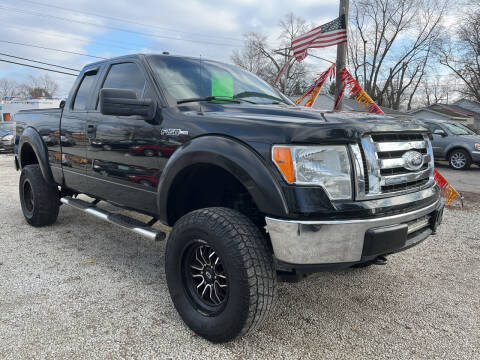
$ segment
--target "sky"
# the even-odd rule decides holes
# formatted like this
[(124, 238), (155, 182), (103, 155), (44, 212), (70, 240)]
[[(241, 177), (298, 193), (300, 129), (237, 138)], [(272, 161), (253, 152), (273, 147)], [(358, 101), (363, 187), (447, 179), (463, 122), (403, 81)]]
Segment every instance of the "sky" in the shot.
[[(211, 0), (207, 1), (191, 0), (172, 1), (158, 0), (145, 0), (134, 2), (130, 0), (117, 0), (113, 1), (91, 0), (60, 1), (56, 0), (0, 0), (0, 53), (36, 60), (77, 69), (99, 59), (82, 55), (72, 54), (71, 52), (106, 58), (132, 53), (160, 53), (164, 51), (177, 55), (195, 56), (229, 62), (233, 50), (242, 48), (243, 34), (254, 31), (266, 34), (273, 45), (278, 40), (280, 19), (291, 11), (316, 27), (338, 16), (338, 0), (261, 0)], [(43, 75), (45, 71), (0, 62), (0, 76), (21, 82), (29, 76)], [(59, 85), (58, 96), (65, 97), (76, 77), (48, 72)], [(312, 54), (335, 60), (335, 47), (312, 50)], [(309, 62), (316, 62), (319, 71), (325, 70), (327, 63), (308, 57)], [(64, 52), (14, 44), (12, 42), (60, 50)], [(28, 63), (27, 61), (15, 59), (0, 55), (0, 59)]]

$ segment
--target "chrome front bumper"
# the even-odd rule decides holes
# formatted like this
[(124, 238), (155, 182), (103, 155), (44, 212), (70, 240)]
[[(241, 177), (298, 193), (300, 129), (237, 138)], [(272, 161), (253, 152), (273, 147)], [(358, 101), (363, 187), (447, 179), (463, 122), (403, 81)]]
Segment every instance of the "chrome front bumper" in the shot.
[[(432, 204), (421, 209), (401, 214), (377, 218), (350, 220), (313, 221), (294, 221), (277, 219), (266, 217), (267, 228), (272, 244), (276, 259), (284, 263), (304, 265), (309, 264), (324, 264), (358, 262), (362, 261), (362, 254), (367, 231), (374, 229), (387, 229), (395, 225), (399, 225), (413, 222), (411, 231), (420, 231), (423, 225), (414, 221), (418, 219), (422, 219), (440, 209), (444, 205), (440, 199)], [(423, 224), (424, 231), (419, 235), (407, 239), (403, 247), (409, 247), (426, 238), (432, 231), (427, 228), (429, 224)]]

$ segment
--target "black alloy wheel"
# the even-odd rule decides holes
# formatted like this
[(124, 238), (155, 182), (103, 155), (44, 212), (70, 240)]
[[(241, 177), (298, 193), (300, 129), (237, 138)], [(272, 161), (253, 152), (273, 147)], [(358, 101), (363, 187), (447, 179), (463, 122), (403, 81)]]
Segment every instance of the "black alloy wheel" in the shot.
[(211, 315), (221, 311), (228, 298), (228, 278), (220, 258), (213, 248), (207, 244), (202, 240), (193, 240), (185, 249), (182, 258), (183, 280), (186, 286), (186, 290), (193, 304), (198, 310), (206, 315)]
[(23, 194), (25, 209), (28, 214), (32, 214), (33, 213), (34, 205), (34, 199), (32, 187), (30, 181), (26, 179), (23, 185)]

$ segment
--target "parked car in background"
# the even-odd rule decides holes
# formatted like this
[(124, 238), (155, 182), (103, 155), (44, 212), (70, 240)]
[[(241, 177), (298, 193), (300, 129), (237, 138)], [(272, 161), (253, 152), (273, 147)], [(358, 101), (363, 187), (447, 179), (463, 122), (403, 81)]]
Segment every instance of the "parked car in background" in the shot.
[(177, 148), (177, 146), (162, 145), (152, 144), (143, 144), (137, 145), (130, 147), (130, 152), (134, 155), (141, 155), (149, 157), (159, 155), (157, 156), (165, 157), (169, 158), (174, 152)]
[(51, 134), (42, 135), (42, 138), (46, 145), (49, 146), (57, 145), (58, 144), (58, 140), (56, 136), (53, 133)]
[(13, 153), (14, 146), (15, 142), (15, 123), (9, 122), (5, 122), (7, 123), (0, 123), (0, 152), (6, 152)]
[(480, 136), (463, 124), (441, 120), (427, 120), (423, 122), (433, 134), (433, 140), (432, 145), (435, 160), (448, 160), (451, 167), (457, 170), (465, 170), (469, 168), (472, 163), (480, 165)]

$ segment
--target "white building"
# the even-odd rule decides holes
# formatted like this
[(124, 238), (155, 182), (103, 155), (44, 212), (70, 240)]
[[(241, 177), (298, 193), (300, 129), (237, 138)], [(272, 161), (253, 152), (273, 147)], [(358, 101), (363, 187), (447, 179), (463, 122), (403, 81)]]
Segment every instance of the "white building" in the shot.
[(14, 116), (18, 111), (23, 110), (39, 109), (52, 108), (58, 108), (60, 103), (61, 99), (43, 98), (39, 98), (37, 99), (17, 99), (2, 101), (0, 103), (0, 121), (13, 121)]
[(436, 103), (426, 107), (410, 111), (410, 113), (415, 119), (426, 120), (446, 120), (455, 122), (459, 122), (465, 125), (473, 127), (474, 123), (474, 118), (472, 112), (461, 107), (455, 104), (440, 104)]

